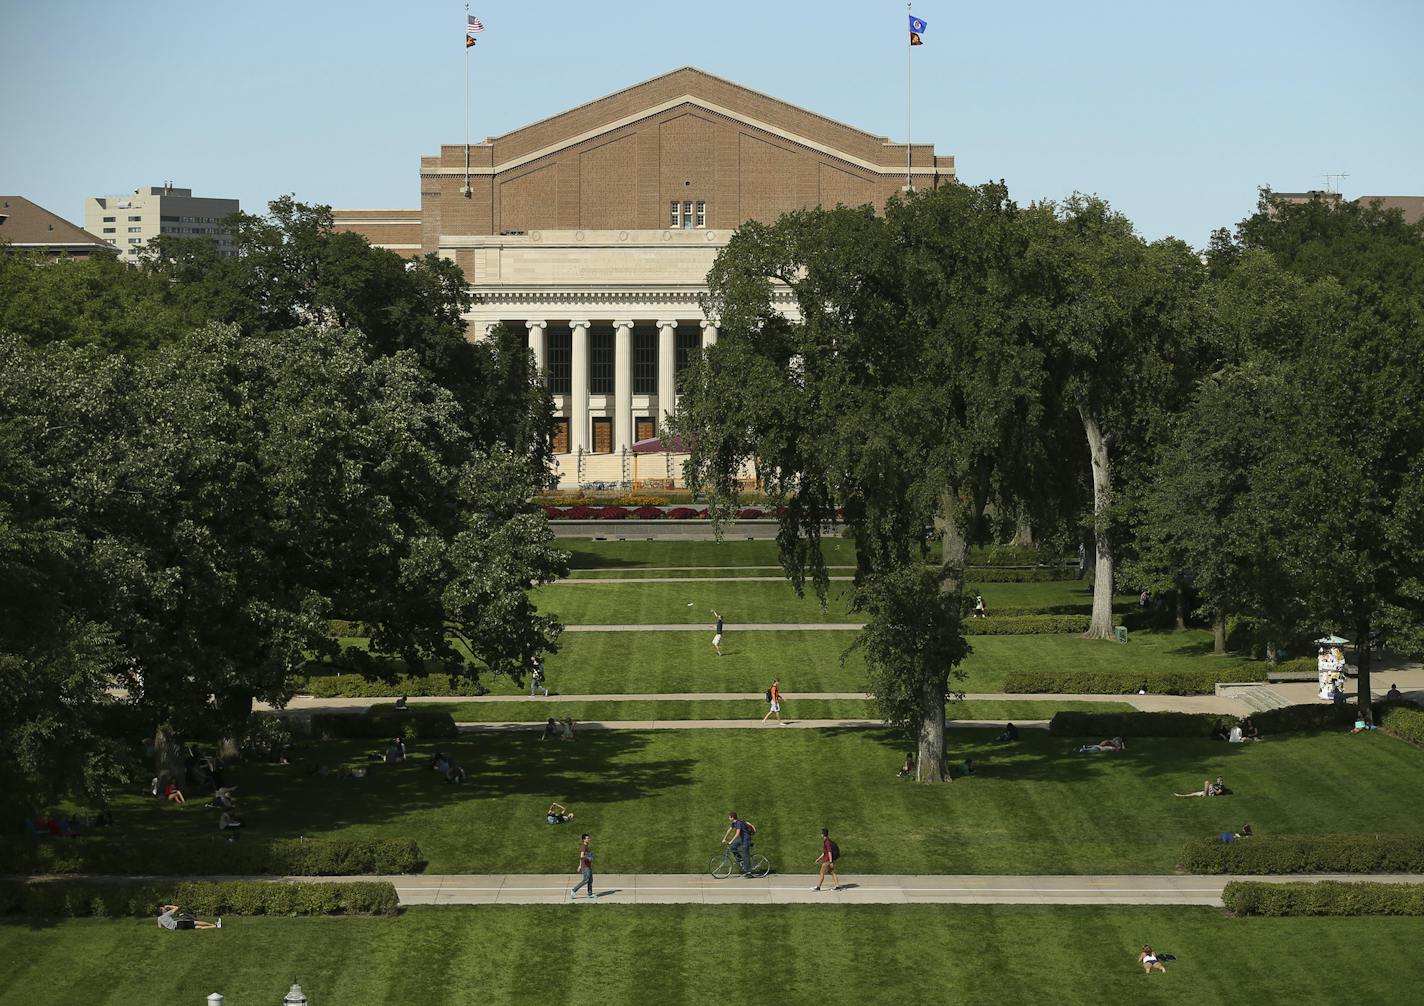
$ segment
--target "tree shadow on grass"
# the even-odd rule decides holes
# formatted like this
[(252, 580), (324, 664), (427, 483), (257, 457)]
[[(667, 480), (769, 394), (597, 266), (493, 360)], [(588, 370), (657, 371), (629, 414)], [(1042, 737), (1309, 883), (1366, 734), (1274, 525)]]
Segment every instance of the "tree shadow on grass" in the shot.
[(643, 568), (644, 564), (638, 561), (604, 555), (600, 553), (569, 547), (570, 554), (569, 567), (570, 571), (603, 568), (633, 569), (638, 568)]

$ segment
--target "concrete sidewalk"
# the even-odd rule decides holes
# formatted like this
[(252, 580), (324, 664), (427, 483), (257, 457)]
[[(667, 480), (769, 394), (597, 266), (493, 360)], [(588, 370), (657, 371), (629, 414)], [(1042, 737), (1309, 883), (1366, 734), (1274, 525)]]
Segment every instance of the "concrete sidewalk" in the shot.
[[(764, 721), (757, 719), (620, 720), (614, 721), (577, 720), (575, 724), (576, 730), (628, 730), (773, 729), (779, 726), (798, 729), (858, 729), (887, 727), (886, 722), (878, 719), (785, 719), (779, 724), (775, 719)], [(493, 721), (457, 722), (456, 726), (463, 733), (537, 731), (545, 728), (545, 721)], [(950, 720), (945, 723), (948, 729), (969, 728), (1002, 729), (1006, 721), (1000, 720)], [(1016, 726), (1026, 729), (1048, 730), (1049, 720), (1014, 720)]]
[[(735, 876), (720, 882), (705, 874), (683, 875), (594, 874), (595, 899), (580, 898), (578, 902), (592, 904), (873, 904), (1089, 904), (1222, 906), (1221, 892), (1231, 878), (1272, 882), (1333, 880), (1420, 883), (1424, 878), (1417, 875), (1307, 875), (1246, 877), (1151, 875), (1092, 876), (896, 875), (857, 875), (853, 871), (842, 872), (842, 890), (832, 892), (829, 878), (823, 891), (814, 892), (815, 874), (775, 874), (760, 881)], [(567, 904), (568, 893), (577, 879), (572, 875), (413, 875), (390, 877), (403, 904)], [(351, 878), (300, 878), (332, 881)]]

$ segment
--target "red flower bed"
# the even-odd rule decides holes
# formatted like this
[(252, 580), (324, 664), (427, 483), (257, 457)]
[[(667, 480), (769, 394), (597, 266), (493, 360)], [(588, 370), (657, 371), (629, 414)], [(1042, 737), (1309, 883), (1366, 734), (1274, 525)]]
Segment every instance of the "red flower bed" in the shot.
[(675, 519), (682, 520), (695, 518), (699, 516), (699, 512), (695, 509), (687, 507), (677, 507), (667, 512), (666, 516), (671, 519)]
[(547, 519), (554, 520), (560, 519), (565, 517), (565, 512), (560, 508), (552, 506), (546, 506), (543, 508)]
[(739, 510), (737, 513), (737, 519), (760, 519), (766, 517), (765, 512), (757, 508), (747, 507)]
[(597, 511), (597, 518), (606, 520), (625, 519), (629, 516), (630, 511), (626, 508), (621, 506), (608, 506)]
[(599, 516), (599, 511), (589, 506), (580, 505), (569, 508), (563, 512), (563, 518), (573, 520), (586, 520), (593, 519)]
[(664, 512), (661, 508), (653, 506), (642, 506), (637, 508), (633, 511), (633, 515), (640, 519), (661, 519), (665, 516)]
[(701, 508), (697, 513), (697, 517), (703, 519), (707, 519), (709, 516), (709, 512), (707, 508)]

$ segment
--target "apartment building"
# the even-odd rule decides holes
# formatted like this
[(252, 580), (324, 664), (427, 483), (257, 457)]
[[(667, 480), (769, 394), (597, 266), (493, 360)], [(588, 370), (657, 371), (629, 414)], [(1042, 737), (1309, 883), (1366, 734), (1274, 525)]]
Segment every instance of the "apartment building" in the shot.
[(89, 197), (84, 204), (85, 230), (102, 238), (117, 249), (123, 261), (135, 264), (153, 239), (161, 235), (205, 238), (215, 243), (219, 255), (228, 256), (237, 254), (232, 236), (222, 224), (227, 217), (239, 211), (239, 200), (193, 196), (191, 189), (174, 187), (170, 182), (160, 186), (149, 186), (136, 189), (131, 195)]

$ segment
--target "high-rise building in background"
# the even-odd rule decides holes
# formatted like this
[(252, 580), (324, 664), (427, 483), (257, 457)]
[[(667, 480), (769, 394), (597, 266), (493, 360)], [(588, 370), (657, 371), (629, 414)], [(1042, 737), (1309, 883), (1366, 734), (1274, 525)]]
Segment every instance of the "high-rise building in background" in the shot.
[(85, 229), (107, 241), (118, 249), (123, 261), (134, 263), (152, 239), (160, 235), (207, 238), (215, 244), (219, 255), (228, 256), (237, 254), (231, 234), (222, 224), (225, 219), (239, 210), (239, 200), (193, 196), (191, 189), (174, 187), (169, 183), (162, 186), (148, 186), (137, 189), (130, 195), (91, 197), (85, 200)]

